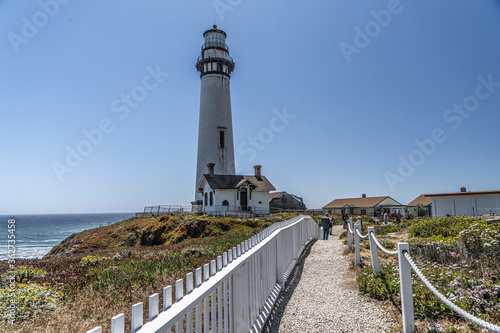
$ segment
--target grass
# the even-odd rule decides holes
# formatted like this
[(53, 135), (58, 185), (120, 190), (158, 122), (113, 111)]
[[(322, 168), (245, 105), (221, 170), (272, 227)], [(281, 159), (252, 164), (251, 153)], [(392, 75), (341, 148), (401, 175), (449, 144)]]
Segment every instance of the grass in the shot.
[[(110, 331), (110, 318), (122, 312), (129, 318), (131, 305), (142, 301), (147, 306), (148, 297), (154, 293), (160, 293), (160, 303), (162, 299), (161, 289), (186, 276), (190, 272), (208, 262), (269, 226), (273, 222), (256, 219), (217, 218), (191, 215), (183, 219), (169, 216), (153, 219), (131, 219), (109, 226), (85, 231), (74, 236), (63, 244), (55, 248), (48, 259), (16, 260), (17, 269), (9, 273), (7, 261), (0, 262), (0, 273), (3, 280), (0, 291), (0, 306), (3, 310), (14, 299), (16, 310), (15, 326), (10, 326), (5, 316), (0, 323), (0, 331), (19, 332), (52, 331), (56, 332), (85, 331), (97, 326), (102, 326), (104, 331)], [(126, 243), (131, 234), (138, 235), (135, 243), (127, 247)], [(281, 214), (273, 219), (279, 221), (293, 217), (289, 214)], [(11, 292), (11, 276), (16, 277), (15, 294)], [(143, 320), (147, 323), (147, 309)], [(125, 327), (128, 333), (131, 327)]]

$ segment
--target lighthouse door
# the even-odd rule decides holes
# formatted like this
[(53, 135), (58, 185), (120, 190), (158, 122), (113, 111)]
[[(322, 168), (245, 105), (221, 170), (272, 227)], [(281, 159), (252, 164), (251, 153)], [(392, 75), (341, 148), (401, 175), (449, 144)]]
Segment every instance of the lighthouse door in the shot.
[(240, 202), (242, 210), (247, 210), (247, 204), (248, 206), (247, 197), (247, 190), (246, 188), (242, 188), (240, 192)]

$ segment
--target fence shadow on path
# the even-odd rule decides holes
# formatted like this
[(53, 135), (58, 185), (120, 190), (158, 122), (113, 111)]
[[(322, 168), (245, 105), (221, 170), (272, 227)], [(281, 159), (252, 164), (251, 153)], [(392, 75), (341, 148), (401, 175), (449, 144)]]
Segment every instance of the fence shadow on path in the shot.
[(305, 248), (298, 260), (296, 265), (288, 278), (282, 291), (277, 299), (275, 304), (261, 332), (271, 333), (278, 332), (285, 309), (291, 298), (297, 286), (300, 281), (303, 271), (304, 266), (304, 262), (310, 252), (312, 247), (317, 240), (315, 239), (308, 244)]

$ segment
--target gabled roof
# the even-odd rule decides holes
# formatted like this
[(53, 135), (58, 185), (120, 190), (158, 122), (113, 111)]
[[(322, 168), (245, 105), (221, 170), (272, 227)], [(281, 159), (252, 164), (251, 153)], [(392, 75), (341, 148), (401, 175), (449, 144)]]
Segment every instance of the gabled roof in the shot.
[(272, 191), (276, 190), (272, 184), (264, 176), (260, 177), (253, 176), (235, 175), (214, 175), (204, 174), (202, 180), (205, 179), (213, 190), (218, 189), (235, 189), (242, 185), (246, 182), (250, 182), (254, 186), (256, 191)]
[(448, 196), (454, 196), (471, 195), (475, 195), (494, 194), (500, 194), (500, 190), (498, 191), (479, 191), (471, 192), (473, 191), (465, 192), (457, 192), (449, 193), (429, 194), (425, 194), (426, 197)]
[(269, 193), (269, 201), (271, 201), (276, 198), (278, 198), (286, 192), (282, 191), (280, 192), (275, 192)]
[(414, 207), (415, 207), (418, 205), (426, 206), (431, 205), (432, 201), (430, 197), (428, 197), (424, 194), (421, 194), (421, 195), (414, 199), (414, 200), (407, 204), (407, 206)]
[(359, 207), (375, 207), (379, 203), (385, 199), (391, 197), (387, 196), (380, 197), (371, 197), (336, 199), (331, 202), (322, 208), (343, 208), (347, 205), (352, 208)]

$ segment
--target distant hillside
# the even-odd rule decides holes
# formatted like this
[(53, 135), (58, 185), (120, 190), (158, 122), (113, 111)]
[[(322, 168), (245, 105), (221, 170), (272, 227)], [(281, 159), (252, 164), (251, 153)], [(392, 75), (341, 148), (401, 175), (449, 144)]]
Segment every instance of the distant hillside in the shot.
[[(205, 216), (189, 215), (184, 218), (166, 215), (158, 218), (133, 218), (110, 225), (84, 231), (71, 235), (50, 251), (44, 258), (51, 258), (61, 256), (69, 256), (89, 253), (97, 251), (101, 252), (114, 251), (118, 249), (151, 246), (167, 244), (176, 244), (186, 239), (216, 236), (227, 234), (240, 234), (252, 231), (257, 232), (272, 224), (272, 222), (259, 219), (253, 219), (222, 218)], [(275, 221), (279, 221), (292, 217), (288, 214), (275, 215)]]

